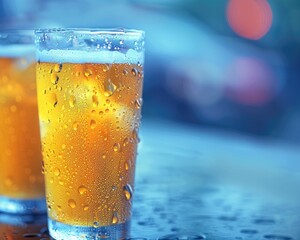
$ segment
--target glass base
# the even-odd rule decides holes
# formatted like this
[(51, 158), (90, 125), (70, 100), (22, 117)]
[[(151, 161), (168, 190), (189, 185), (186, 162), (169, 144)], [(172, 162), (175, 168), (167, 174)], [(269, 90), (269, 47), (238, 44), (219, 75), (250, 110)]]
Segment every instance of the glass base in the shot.
[(46, 213), (46, 203), (44, 198), (34, 199), (15, 199), (7, 197), (0, 196), (0, 212), (8, 213), (13, 214), (37, 214)]
[(48, 221), (48, 227), (50, 236), (57, 240), (75, 240), (79, 239), (82, 240), (84, 239), (89, 240), (112, 239), (116, 240), (117, 239), (124, 239), (128, 237), (129, 233), (130, 225), (130, 220), (124, 223), (107, 226), (99, 227), (96, 228), (94, 227), (76, 226), (72, 225), (64, 224), (49, 218)]

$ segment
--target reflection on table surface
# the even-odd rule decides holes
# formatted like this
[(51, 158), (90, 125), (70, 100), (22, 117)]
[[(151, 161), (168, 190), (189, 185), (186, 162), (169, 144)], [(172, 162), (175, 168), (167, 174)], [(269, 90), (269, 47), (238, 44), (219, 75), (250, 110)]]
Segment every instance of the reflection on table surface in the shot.
[[(131, 235), (132, 239), (206, 239), (218, 239), (222, 240), (243, 239), (264, 239), (283, 240), (300, 239), (300, 219), (299, 215), (300, 207), (300, 151), (297, 147), (267, 140), (262, 140), (210, 130), (197, 130), (170, 123), (149, 123), (145, 122), (141, 132), (141, 141), (138, 158)], [(46, 216), (27, 217), (25, 221), (19, 218), (0, 214), (0, 239), (47, 239)]]

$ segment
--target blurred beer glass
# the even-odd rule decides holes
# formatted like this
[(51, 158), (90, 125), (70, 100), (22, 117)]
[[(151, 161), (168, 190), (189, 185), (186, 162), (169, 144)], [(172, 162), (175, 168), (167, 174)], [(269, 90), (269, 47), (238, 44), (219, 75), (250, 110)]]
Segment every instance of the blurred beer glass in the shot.
[(44, 179), (42, 173), (42, 158), (40, 148), (40, 143), (38, 113), (36, 91), (35, 70), (34, 49), (34, 35), (33, 31), (0, 31), (0, 114), (1, 118), (0, 123), (0, 211), (10, 213), (24, 214), (45, 212), (46, 208), (44, 196)]
[(134, 179), (136, 153), (138, 141), (138, 131), (141, 115), (143, 74), (144, 46), (144, 32), (135, 30), (115, 29), (98, 30), (78, 29), (43, 29), (36, 31), (37, 59), (37, 81), (40, 123), (48, 210), (48, 220), (50, 235), (57, 239), (98, 239), (103, 238), (118, 239), (126, 237), (130, 221)]

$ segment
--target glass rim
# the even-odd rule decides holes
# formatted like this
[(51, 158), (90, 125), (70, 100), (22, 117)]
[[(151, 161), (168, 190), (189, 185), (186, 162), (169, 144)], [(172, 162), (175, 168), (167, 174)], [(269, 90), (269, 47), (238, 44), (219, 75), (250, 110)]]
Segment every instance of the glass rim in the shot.
[(36, 35), (43, 34), (50, 34), (71, 33), (80, 34), (99, 35), (112, 35), (123, 36), (144, 37), (145, 33), (143, 30), (134, 29), (120, 28), (42, 28), (38, 29), (35, 29), (34, 32)]

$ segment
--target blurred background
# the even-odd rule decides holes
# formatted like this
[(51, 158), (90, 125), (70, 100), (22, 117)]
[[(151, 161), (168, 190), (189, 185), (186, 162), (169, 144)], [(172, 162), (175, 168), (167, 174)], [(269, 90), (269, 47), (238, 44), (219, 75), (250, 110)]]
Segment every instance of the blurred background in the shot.
[(23, 28), (74, 27), (121, 27), (142, 29), (146, 31), (146, 55), (143, 118), (149, 120), (169, 120), (201, 128), (216, 128), (228, 131), (293, 142), (300, 142), (300, 55), (300, 29), (299, 25), (300, 15), (300, 0), (211, 0), (207, 1), (193, 0), (97, 0), (0, 0), (0, 29)]

